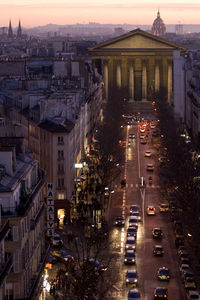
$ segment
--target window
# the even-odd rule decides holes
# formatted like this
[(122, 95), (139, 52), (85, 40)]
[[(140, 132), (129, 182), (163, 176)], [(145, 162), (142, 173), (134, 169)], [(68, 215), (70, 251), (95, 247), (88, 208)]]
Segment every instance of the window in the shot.
[(58, 187), (64, 187), (64, 178), (58, 178)]
[(58, 159), (63, 159), (64, 157), (64, 151), (62, 150), (58, 150)]
[(64, 165), (62, 164), (58, 164), (58, 171), (60, 172), (64, 172)]
[(63, 144), (64, 143), (63, 136), (58, 136), (58, 144)]
[(59, 193), (58, 196), (59, 201), (60, 200), (64, 200), (64, 193)]

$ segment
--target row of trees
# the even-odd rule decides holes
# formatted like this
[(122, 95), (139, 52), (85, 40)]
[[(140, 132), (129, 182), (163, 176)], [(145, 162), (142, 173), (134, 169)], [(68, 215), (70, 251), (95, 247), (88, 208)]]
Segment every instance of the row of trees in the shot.
[(159, 95), (157, 102), (157, 107), (158, 117), (160, 121), (161, 141), (161, 152), (165, 154), (165, 163), (163, 164), (161, 169), (162, 177), (164, 177), (164, 184), (166, 188), (172, 190), (176, 195), (180, 208), (182, 208), (184, 220), (189, 225), (195, 236), (199, 234), (198, 228), (200, 223), (199, 215), (200, 211), (200, 166), (197, 161), (195, 161), (192, 155), (194, 150), (191, 144), (187, 144), (182, 136), (182, 127), (180, 123), (176, 118), (174, 114), (173, 107), (169, 105), (164, 95)]

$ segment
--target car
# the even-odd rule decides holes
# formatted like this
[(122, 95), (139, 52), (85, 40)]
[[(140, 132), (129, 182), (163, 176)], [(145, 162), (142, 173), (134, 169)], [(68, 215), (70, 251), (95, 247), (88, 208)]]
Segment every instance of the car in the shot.
[(194, 277), (194, 273), (190, 270), (189, 271), (185, 270), (187, 271), (183, 271), (181, 275), (183, 282), (188, 278), (193, 278)]
[(141, 300), (141, 298), (140, 293), (138, 289), (131, 289), (130, 291), (129, 289), (128, 296), (128, 300)]
[(189, 290), (186, 295), (186, 300), (200, 300), (200, 296), (198, 291), (194, 290)]
[(181, 264), (179, 268), (181, 274), (182, 273), (186, 271), (190, 271), (191, 269), (189, 264)]
[[(179, 250), (178, 252), (179, 258), (187, 258), (189, 254), (187, 250)], [(181, 246), (184, 247), (186, 246)]]
[(116, 217), (114, 225), (115, 224), (117, 226), (124, 226), (125, 222), (125, 218), (121, 216), (117, 217)]
[(147, 171), (154, 171), (154, 167), (153, 164), (148, 164), (146, 168)]
[(156, 210), (157, 209), (153, 206), (151, 206), (149, 205), (146, 210), (148, 216), (149, 215), (150, 216), (151, 215), (155, 216)]
[(136, 246), (136, 239), (133, 237), (128, 237), (125, 244), (125, 248), (127, 249), (131, 249), (135, 250)]
[(124, 264), (135, 264), (136, 261), (135, 256), (135, 252), (132, 248), (131, 250), (127, 250), (125, 253), (124, 258)]
[(156, 125), (155, 124), (151, 124), (150, 127), (151, 129), (155, 129), (156, 127)]
[(184, 281), (184, 286), (186, 290), (195, 290), (196, 288), (196, 284), (193, 278), (191, 277), (187, 277)]
[(161, 203), (159, 208), (160, 212), (169, 212), (169, 205), (164, 203)]
[(139, 206), (137, 205), (131, 205), (130, 208), (130, 214), (132, 215), (133, 212), (139, 212)]
[(92, 258), (93, 259), (88, 259), (87, 261), (88, 265), (89, 265), (95, 269), (95, 271), (101, 272), (102, 271), (106, 271), (108, 267), (108, 266), (101, 264), (99, 261)]
[(138, 280), (137, 271), (135, 270), (128, 270), (126, 273), (126, 285), (128, 285), (137, 286), (138, 282)]
[(63, 250), (58, 250), (60, 251), (53, 251), (52, 250), (51, 255), (61, 261), (65, 261), (65, 262), (70, 260), (74, 260), (73, 256), (68, 253), (67, 252)]
[(187, 257), (181, 257), (180, 260), (180, 266), (182, 264), (186, 264), (190, 265), (190, 259)]
[(175, 245), (177, 249), (179, 246), (184, 245), (184, 240), (185, 240), (183, 235), (178, 235), (178, 233), (175, 237)]
[(169, 281), (171, 277), (170, 273), (168, 268), (164, 267), (160, 267), (162, 268), (159, 268), (157, 276), (159, 280), (165, 281)]
[(135, 134), (131, 133), (129, 135), (129, 139), (134, 139), (135, 138)]
[(168, 289), (163, 287), (156, 287), (154, 290), (154, 295), (153, 293), (154, 300), (161, 299), (168, 299)]
[(130, 149), (131, 145), (131, 142), (128, 142), (128, 146)]
[(152, 235), (154, 239), (162, 239), (163, 235), (161, 228), (155, 227), (157, 228), (153, 228), (152, 231)]
[(160, 245), (154, 245), (153, 250), (153, 255), (156, 256), (162, 256), (164, 254), (163, 247)]
[(56, 247), (60, 247), (63, 246), (63, 242), (59, 234), (54, 234), (51, 240), (51, 244)]
[(133, 212), (132, 215), (133, 216), (137, 217), (137, 220), (140, 221), (141, 221), (141, 217), (139, 212), (137, 211), (138, 212)]
[(138, 228), (138, 218), (135, 216), (130, 216), (129, 219), (129, 227), (132, 227), (133, 226)]
[(145, 151), (145, 152), (144, 156), (147, 157), (151, 157), (152, 155), (151, 151), (149, 150)]
[(133, 227), (129, 227), (127, 230), (127, 237), (130, 236), (132, 236), (136, 238), (137, 236), (137, 227), (135, 226), (131, 226)]
[(144, 138), (142, 139), (141, 139), (140, 143), (143, 144), (147, 144), (147, 140), (148, 139)]

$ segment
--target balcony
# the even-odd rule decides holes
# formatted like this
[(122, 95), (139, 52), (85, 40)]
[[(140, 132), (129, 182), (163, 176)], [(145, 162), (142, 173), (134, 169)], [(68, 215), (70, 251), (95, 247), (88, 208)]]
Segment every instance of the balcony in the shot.
[(6, 262), (2, 265), (0, 265), (0, 287), (2, 286), (7, 276), (11, 270), (12, 266), (13, 266), (12, 257), (10, 254), (6, 256), (8, 257), (7, 258)]
[(2, 207), (2, 218), (5, 217), (9, 218), (11, 217), (15, 217), (24, 216), (31, 205), (35, 197), (41, 189), (43, 187), (45, 180), (45, 176), (44, 171), (41, 170), (38, 182), (37, 183), (29, 193), (25, 192), (21, 197), (20, 200), (20, 204), (16, 207)]
[(30, 230), (34, 230), (37, 225), (38, 222), (41, 216), (44, 211), (44, 204), (42, 204), (36, 216), (35, 215), (35, 219), (31, 219), (30, 222)]

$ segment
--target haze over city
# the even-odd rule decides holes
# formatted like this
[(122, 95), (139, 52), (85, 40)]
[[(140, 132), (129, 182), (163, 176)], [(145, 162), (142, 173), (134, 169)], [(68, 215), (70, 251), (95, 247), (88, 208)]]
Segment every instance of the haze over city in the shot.
[(96, 0), (75, 0), (72, 2), (68, 0), (33, 0), (12, 0), (12, 5), (5, 0), (2, 0), (0, 4), (1, 16), (1, 26), (7, 26), (8, 20), (12, 19), (13, 26), (17, 26), (19, 18), (21, 19), (24, 27), (32, 27), (51, 23), (60, 25), (91, 22), (121, 24), (152, 24), (152, 20), (156, 15), (158, 8), (160, 9), (162, 18), (164, 19), (166, 24), (175, 24), (179, 23), (186, 24), (199, 24), (199, 19), (200, 5), (199, 0), (185, 1), (187, 0), (177, 0), (173, 1), (169, 0), (165, 0), (161, 1), (157, 0), (152, 1), (148, 0), (124, 0), (126, 1), (112, 0), (108, 1), (104, 0), (100, 1)]

